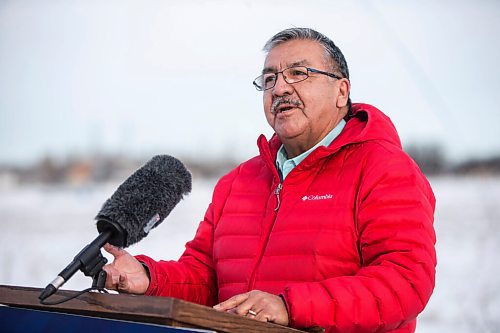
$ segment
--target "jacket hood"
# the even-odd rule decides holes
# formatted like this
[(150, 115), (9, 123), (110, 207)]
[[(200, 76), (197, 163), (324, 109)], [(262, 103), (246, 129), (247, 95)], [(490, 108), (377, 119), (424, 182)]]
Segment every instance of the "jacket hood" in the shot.
[(402, 147), (400, 139), (396, 129), (390, 118), (381, 111), (372, 105), (361, 103), (353, 103), (352, 108), (353, 114), (347, 122), (346, 126), (339, 136), (339, 141), (345, 141), (345, 143), (357, 143), (374, 140), (380, 140), (388, 142), (400, 148)]
[[(400, 139), (395, 127), (390, 118), (381, 111), (372, 105), (361, 103), (352, 103), (352, 116), (346, 119), (347, 123), (343, 130), (335, 140), (325, 150), (332, 153), (344, 146), (349, 144), (358, 143), (375, 140), (383, 140), (400, 148), (402, 147)], [(282, 143), (275, 133), (268, 142), (264, 135), (259, 136), (258, 143), (261, 154), (274, 160), (273, 156), (276, 156), (277, 151)]]

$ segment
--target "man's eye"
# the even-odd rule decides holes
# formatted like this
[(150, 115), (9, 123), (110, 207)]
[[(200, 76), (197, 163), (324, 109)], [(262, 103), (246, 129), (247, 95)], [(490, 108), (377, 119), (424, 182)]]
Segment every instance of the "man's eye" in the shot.
[(263, 81), (265, 82), (263, 83), (269, 84), (267, 83), (271, 83), (275, 81), (275, 75), (267, 75), (269, 76), (265, 76)]
[(291, 75), (297, 77), (303, 76), (307, 76), (307, 72), (304, 71), (299, 69), (294, 69), (292, 70), (291, 71)]

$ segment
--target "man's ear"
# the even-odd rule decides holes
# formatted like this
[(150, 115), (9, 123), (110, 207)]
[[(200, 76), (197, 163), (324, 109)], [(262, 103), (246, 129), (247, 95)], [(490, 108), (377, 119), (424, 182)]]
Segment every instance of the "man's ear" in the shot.
[(348, 101), (349, 97), (350, 87), (350, 83), (348, 79), (344, 78), (340, 79), (339, 79), (338, 83), (339, 95), (338, 93), (337, 103), (336, 107), (341, 108), (347, 106)]

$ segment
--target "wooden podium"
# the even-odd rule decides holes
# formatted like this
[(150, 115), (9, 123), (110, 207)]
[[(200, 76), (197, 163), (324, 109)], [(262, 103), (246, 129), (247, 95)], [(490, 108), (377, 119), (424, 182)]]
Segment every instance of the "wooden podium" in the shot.
[[(199, 329), (218, 332), (252, 333), (257, 332), (284, 333), (294, 333), (304, 332), (298, 330), (270, 323), (265, 323), (232, 314), (217, 311), (208, 307), (173, 298), (116, 294), (86, 293), (74, 299), (59, 305), (41, 305), (38, 299), (41, 289), (25, 287), (0, 285), (0, 304), (13, 308), (19, 308), (69, 314), (94, 318), (104, 318), (122, 321), (161, 325), (171, 327)], [(75, 291), (60, 290), (48, 300), (53, 301), (74, 295)]]

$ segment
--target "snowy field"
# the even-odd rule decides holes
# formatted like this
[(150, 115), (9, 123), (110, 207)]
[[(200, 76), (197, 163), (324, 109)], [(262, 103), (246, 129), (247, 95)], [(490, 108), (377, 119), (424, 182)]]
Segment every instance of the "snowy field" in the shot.
[[(430, 178), (437, 198), (436, 222), (438, 261), (438, 272), (435, 292), (427, 308), (419, 318), (417, 332), (424, 333), (500, 332), (500, 242), (500, 177), (483, 177), (461, 178), (449, 176)], [(97, 236), (93, 218), (103, 203), (114, 191), (118, 183), (93, 187), (77, 188), (60, 187), (0, 188), (0, 223), (5, 229), (0, 235), (0, 284), (4, 284), (43, 287), (59, 273), (83, 247)], [(146, 253), (156, 259), (174, 259), (180, 255), (186, 242), (193, 236), (197, 226), (211, 198), (211, 193), (215, 180), (194, 180), (192, 193), (176, 207), (169, 217), (143, 241), (128, 249), (133, 254)], [(79, 290), (90, 286), (91, 280), (78, 272), (63, 288)]]

